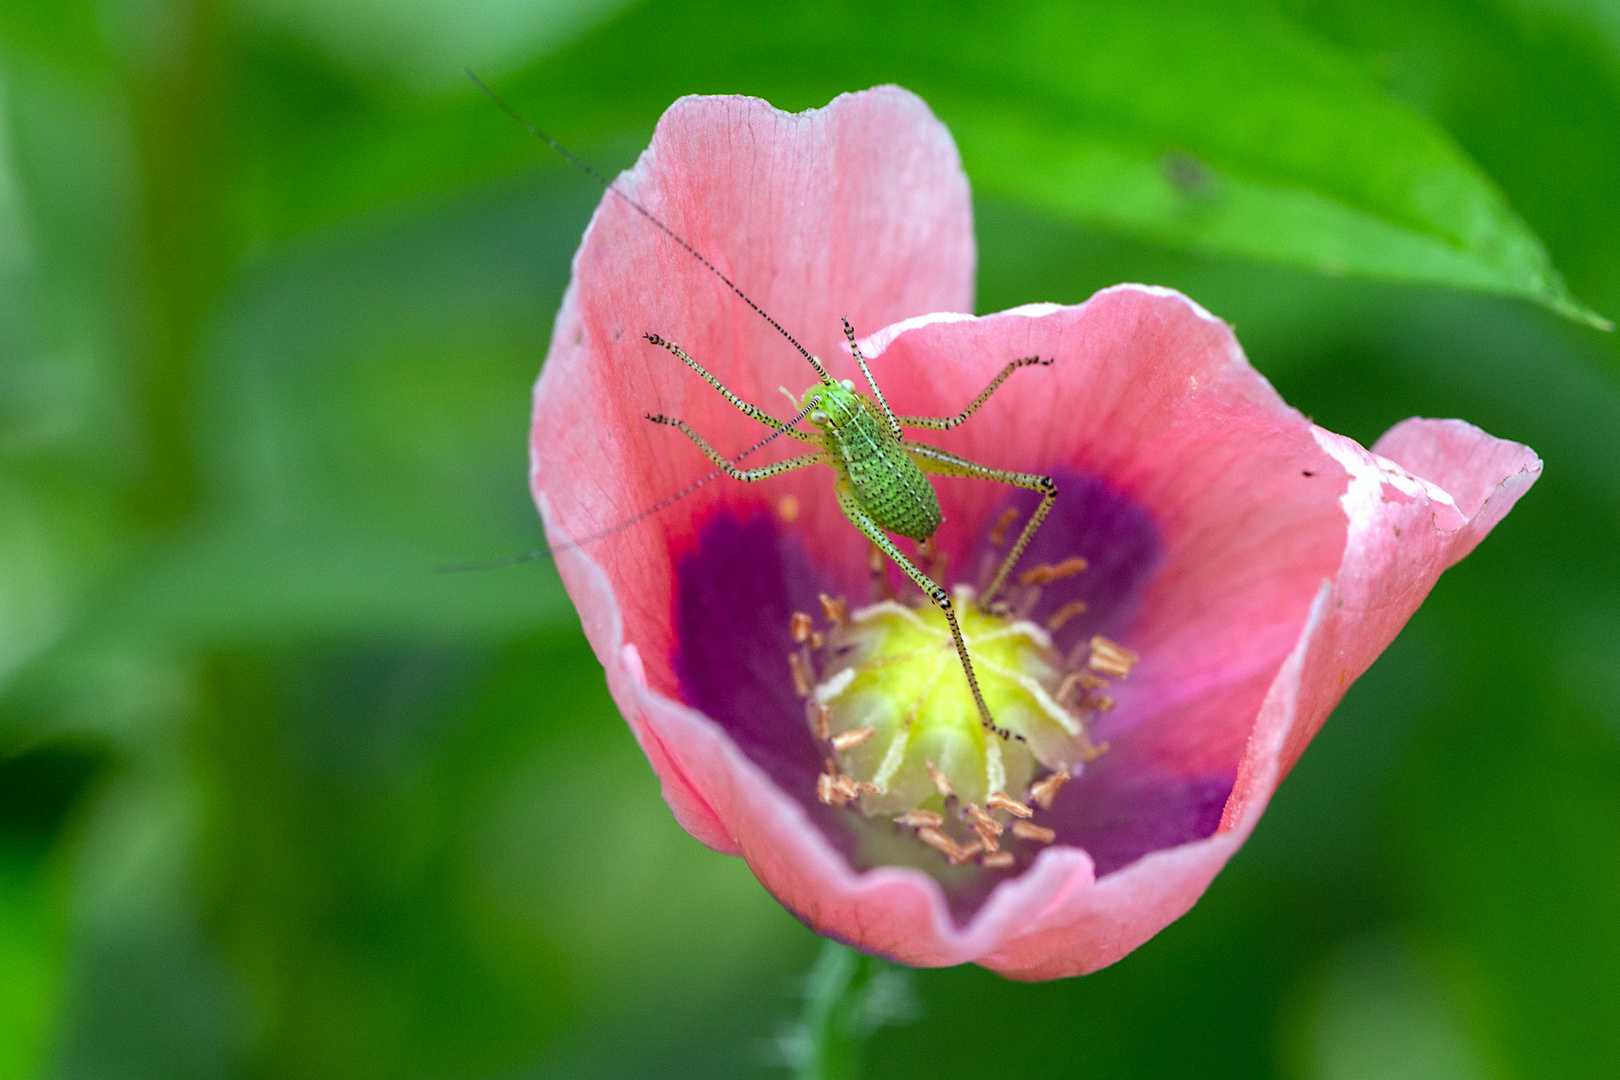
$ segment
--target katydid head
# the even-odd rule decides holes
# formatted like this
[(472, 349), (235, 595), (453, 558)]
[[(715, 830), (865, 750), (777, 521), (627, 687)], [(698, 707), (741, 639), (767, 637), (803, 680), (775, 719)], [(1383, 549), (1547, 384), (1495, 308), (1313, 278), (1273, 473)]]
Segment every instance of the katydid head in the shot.
[(800, 407), (809, 409), (807, 419), (813, 425), (820, 428), (837, 428), (846, 424), (861, 410), (861, 403), (853, 382), (849, 380), (838, 382), (819, 383), (807, 389), (799, 400)]

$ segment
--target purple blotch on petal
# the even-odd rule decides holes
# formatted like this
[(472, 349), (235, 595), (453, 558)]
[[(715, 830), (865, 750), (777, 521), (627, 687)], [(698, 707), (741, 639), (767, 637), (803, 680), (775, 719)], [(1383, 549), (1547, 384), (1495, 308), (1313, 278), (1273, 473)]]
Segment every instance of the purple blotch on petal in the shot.
[[(1063, 654), (1099, 632), (1129, 646), (1129, 627), (1139, 596), (1162, 562), (1163, 547), (1159, 528), (1147, 511), (1090, 474), (1056, 470), (1059, 499), (1011, 576), (1043, 563), (1058, 563), (1077, 554), (1090, 562), (1086, 572), (1042, 586), (1038, 601), (1024, 614), (1039, 624), (1072, 600), (1085, 600), (1088, 610), (1064, 623), (1052, 638)], [(1053, 808), (1041, 814), (1040, 822), (1058, 831), (1058, 842), (1086, 849), (1099, 877), (1123, 868), (1148, 853), (1205, 838), (1215, 831), (1236, 778), (1229, 774), (1184, 777), (1165, 772), (1128, 754), (1130, 717), (1116, 717), (1114, 725), (1124, 731), (1116, 745), (1061, 790)], [(979, 560), (996, 551), (988, 545), (989, 532), (1007, 506), (1015, 507), (1021, 512), (1007, 539), (1008, 544), (1038, 503), (1038, 494), (1019, 490), (992, 511), (984, 529)], [(1018, 864), (1006, 873), (1016, 873), (1031, 861), (1022, 852)]]
[(1099, 878), (1128, 866), (1146, 854), (1206, 838), (1215, 832), (1236, 779), (1231, 773), (1182, 776), (1121, 755), (1105, 754), (1059, 792), (1053, 806), (1040, 817), (1041, 823), (1057, 831), (1058, 842), (1085, 849), (1092, 858)]
[[(1015, 869), (989, 872), (975, 866), (949, 867), (891, 823), (823, 805), (814, 796), (824, 751), (809, 733), (802, 700), (793, 691), (789, 621), (796, 611), (819, 619), (818, 593), (839, 591), (798, 540), (780, 532), (773, 517), (761, 509), (744, 518), (722, 510), (698, 528), (695, 548), (677, 560), (674, 618), (678, 644), (673, 662), (684, 701), (716, 721), (750, 760), (805, 809), (812, 822), (857, 871), (880, 865), (915, 865), (940, 881), (950, 912), (959, 925), (971, 920), (999, 881), (1028, 867), (1035, 851), (1021, 849)], [(1053, 636), (1063, 651), (1096, 632), (1120, 633), (1163, 556), (1159, 529), (1145, 510), (1088, 474), (1058, 470), (1059, 500), (1019, 565), (1021, 569), (1082, 554), (1091, 564), (1086, 572), (1045, 586), (1027, 615), (1039, 621), (1075, 599), (1088, 607)], [(1213, 833), (1232, 785), (1231, 777), (1182, 778), (1136, 770), (1121, 756), (1114, 768), (1106, 755), (1064, 789), (1046, 817), (1061, 842), (1088, 849), (1102, 876), (1154, 851)], [(1008, 543), (1039, 500), (1035, 492), (1013, 492), (981, 526), (980, 556), (967, 564), (976, 572), (991, 553), (987, 538), (996, 518), (1010, 505), (1021, 511)]]
[(808, 729), (803, 700), (795, 695), (788, 653), (793, 647), (788, 627), (795, 611), (819, 616), (818, 593), (832, 590), (797, 540), (780, 534), (770, 516), (762, 512), (743, 520), (721, 512), (699, 528), (696, 548), (677, 561), (674, 618), (678, 644), (673, 664), (686, 703), (717, 721), (747, 756), (793, 798), (819, 808), (813, 793), (823, 754)]
[[(1085, 612), (1066, 621), (1052, 637), (1061, 654), (1097, 633), (1117, 632), (1133, 614), (1135, 601), (1162, 561), (1163, 547), (1159, 527), (1146, 510), (1092, 475), (1070, 470), (1053, 470), (1059, 493), (1052, 510), (1008, 579), (1014, 586), (1007, 598), (1017, 601), (1017, 575), (1043, 563), (1056, 564), (1076, 555), (1088, 559), (1087, 571), (1040, 587), (1039, 601), (1024, 615), (1039, 624), (1070, 602), (1081, 600), (1088, 606)], [(1005, 553), (1041, 499), (1037, 492), (1017, 490), (995, 506), (982, 527), (978, 553), (966, 563), (973, 574)], [(1001, 514), (1010, 507), (1020, 511), (1001, 548), (990, 547), (989, 536)]]

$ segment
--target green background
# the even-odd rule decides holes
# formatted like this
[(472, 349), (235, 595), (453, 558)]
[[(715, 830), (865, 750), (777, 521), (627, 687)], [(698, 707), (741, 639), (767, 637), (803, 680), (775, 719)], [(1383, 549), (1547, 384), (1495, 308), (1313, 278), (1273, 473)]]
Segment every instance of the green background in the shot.
[(1176, 286), (1234, 325), (1253, 362), (1306, 414), (1367, 444), (1406, 415), (1460, 416), (1540, 452), (1546, 475), (1476, 554), (1455, 569), (1315, 740), (1250, 841), (1192, 912), (1117, 966), (1085, 979), (1025, 987), (970, 967), (911, 976), (914, 1019), (871, 1038), (870, 1074), (887, 1077), (1279, 1077), (1312, 1080), (1613, 1076), (1620, 1046), (1620, 346), (1594, 325), (1620, 312), (1620, 6), (1610, 0), (1082, 4), (990, 7), (405, 0), (10, 0), (0, 7), (0, 1077), (705, 1077), (783, 1075), (781, 1043), (819, 944), (733, 860), (706, 851), (671, 821), (547, 563), (447, 577), (434, 564), (528, 550), (540, 536), (525, 489), (528, 398), (581, 231), (600, 193), (475, 93), (460, 72), (471, 64), (533, 119), (604, 170), (628, 165), (671, 99), (686, 92), (753, 92), (794, 110), (891, 80), (924, 94), (957, 136), (976, 195), (982, 311), (1038, 300), (1076, 301), (1121, 279)]

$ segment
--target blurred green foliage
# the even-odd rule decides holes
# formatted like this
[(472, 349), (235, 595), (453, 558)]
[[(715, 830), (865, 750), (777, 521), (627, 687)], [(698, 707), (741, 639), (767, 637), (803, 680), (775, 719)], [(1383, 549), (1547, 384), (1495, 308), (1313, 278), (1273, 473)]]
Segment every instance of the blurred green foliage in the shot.
[(600, 192), (548, 156), (461, 80), (466, 64), (599, 166), (627, 165), (670, 100), (687, 92), (751, 92), (793, 109), (884, 80), (919, 90), (954, 129), (978, 195), (982, 309), (1083, 296), (1127, 278), (1179, 287), (1235, 325), (1252, 358), (1302, 410), (1366, 442), (1406, 415), (1462, 416), (1543, 453), (1546, 477), (1479, 551), (1454, 571), (1318, 738), (1250, 843), (1192, 913), (1120, 965), (1081, 981), (1022, 987), (970, 967), (915, 976), (922, 1020), (873, 1036), (871, 1070), (881, 1076), (1274, 1076), (1306, 1080), (1608, 1076), (1620, 1052), (1620, 377), (1616, 340), (1581, 324), (1620, 310), (1620, 9), (1601, 0), (1279, 0), (1275, 3), (942, 5), (241, 0), (12, 0), (0, 9), (0, 1077), (785, 1076), (778, 1040), (818, 946), (733, 860), (710, 854), (674, 826), (547, 566), (439, 577), (434, 564), (526, 550), (540, 537), (525, 491), (528, 394), (581, 230)]

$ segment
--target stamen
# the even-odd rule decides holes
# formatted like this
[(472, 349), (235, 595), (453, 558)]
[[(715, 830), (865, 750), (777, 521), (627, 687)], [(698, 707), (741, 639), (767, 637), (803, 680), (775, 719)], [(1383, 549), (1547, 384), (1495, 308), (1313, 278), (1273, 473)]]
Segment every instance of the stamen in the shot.
[(1001, 546), (1005, 542), (1007, 533), (1012, 524), (1018, 519), (1019, 511), (1015, 508), (1007, 508), (999, 517), (990, 534), (989, 543), (993, 546)]
[(818, 597), (825, 620), (836, 626), (842, 625), (847, 619), (848, 615), (847, 601), (843, 598), (835, 599), (822, 592)]
[(824, 771), (817, 777), (817, 798), (826, 805), (842, 807), (856, 800), (860, 793), (860, 785), (841, 772), (835, 762), (830, 758), (824, 760)]
[(994, 852), (999, 850), (998, 838), (1005, 828), (989, 814), (974, 804), (969, 804), (966, 808), (971, 824), (987, 851)]
[(910, 810), (895, 817), (894, 822), (906, 827), (920, 828), (924, 827), (937, 829), (943, 823), (944, 819), (942, 815), (933, 811), (921, 810)]
[(876, 733), (876, 728), (872, 726), (866, 726), (860, 728), (849, 730), (832, 737), (831, 744), (836, 751), (843, 752), (861, 745), (873, 738)]
[(987, 808), (1004, 810), (1019, 818), (1028, 818), (1032, 816), (1033, 810), (1024, 804), (1007, 796), (1004, 792), (997, 791), (990, 794), (986, 800)]
[(1048, 630), (1055, 633), (1064, 625), (1073, 618), (1085, 612), (1089, 606), (1082, 600), (1074, 600), (1064, 605), (1050, 615), (1045, 621), (1045, 625)]
[(1023, 586), (1042, 585), (1076, 575), (1086, 570), (1089, 564), (1084, 557), (1074, 556), (1055, 564), (1041, 564), (1026, 571), (1018, 578), (1018, 583)]
[(818, 651), (824, 646), (826, 639), (824, 634), (819, 631), (812, 631), (809, 636), (808, 641), (810, 648), (814, 651)]
[(1004, 831), (1004, 827), (991, 816), (988, 812), (974, 804), (969, 803), (966, 807), (966, 812), (976, 828), (982, 827), (989, 830), (995, 835), (999, 835)]
[(830, 739), (830, 727), (832, 711), (829, 706), (811, 699), (807, 703), (807, 717), (813, 737), (819, 741), (824, 741)]
[(931, 535), (918, 543), (918, 550), (919, 558), (927, 564), (929, 574), (935, 581), (943, 581), (948, 577), (946, 557)]
[(1060, 704), (1068, 704), (1070, 698), (1076, 688), (1087, 690), (1108, 688), (1110, 685), (1108, 681), (1086, 671), (1071, 673), (1065, 677), (1054, 696)]
[(1046, 844), (1052, 843), (1055, 839), (1056, 835), (1054, 830), (1023, 821), (1015, 821), (1012, 825), (1012, 830), (1015, 836), (1021, 839)]
[(983, 855), (980, 859), (980, 865), (988, 869), (1003, 869), (1010, 868), (1017, 859), (1012, 852), (1003, 850)]
[(986, 614), (1003, 619), (1010, 619), (1014, 612), (1014, 607), (1010, 602), (1002, 599), (996, 599), (985, 610)]
[(785, 522), (792, 523), (798, 518), (800, 507), (798, 499), (793, 494), (784, 495), (778, 500), (777, 509), (779, 517)]
[(1085, 557), (1075, 556), (1064, 560), (1055, 567), (1051, 580), (1056, 581), (1078, 574), (1087, 570), (1090, 564)]
[(895, 594), (889, 579), (886, 556), (882, 550), (874, 543), (869, 546), (869, 570), (872, 577), (877, 594), (882, 599), (895, 599)]
[(813, 689), (813, 680), (807, 664), (801, 653), (796, 651), (788, 654), (789, 661), (795, 693), (801, 697), (809, 697)]
[(924, 826), (918, 829), (916, 834), (921, 841), (943, 854), (952, 865), (958, 865), (968, 861), (978, 854), (982, 846), (977, 841), (967, 845), (962, 845), (936, 828)]
[(1091, 652), (1088, 664), (1093, 670), (1122, 678), (1126, 677), (1140, 658), (1138, 654), (1119, 645), (1100, 635), (1094, 635), (1090, 642)]
[(1043, 809), (1050, 808), (1060, 788), (1071, 779), (1070, 774), (1066, 771), (1059, 771), (1053, 773), (1030, 787), (1029, 791), (1032, 800)]
[(942, 796), (949, 798), (953, 793), (953, 788), (951, 782), (937, 767), (933, 760), (925, 757), (925, 765), (931, 781), (937, 792)]
[(794, 612), (790, 621), (790, 634), (794, 643), (801, 644), (809, 640), (812, 630), (812, 621), (808, 614), (801, 612)]
[(1079, 683), (1080, 673), (1071, 673), (1065, 676), (1054, 695), (1054, 699), (1061, 705), (1067, 705), (1072, 694)]

